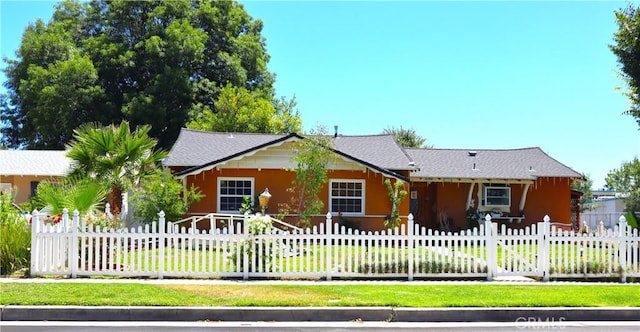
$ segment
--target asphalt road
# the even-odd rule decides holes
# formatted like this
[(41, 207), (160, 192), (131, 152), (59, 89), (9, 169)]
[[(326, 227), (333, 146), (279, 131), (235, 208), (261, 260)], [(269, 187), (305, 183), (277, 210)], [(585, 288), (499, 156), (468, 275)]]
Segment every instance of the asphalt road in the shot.
[(0, 322), (0, 331), (5, 332), (111, 332), (115, 329), (119, 331), (154, 332), (178, 331), (182, 332), (201, 331), (231, 331), (235, 332), (246, 331), (295, 331), (300, 332), (309, 331), (313, 332), (326, 331), (427, 331), (486, 331), (490, 332), (501, 331), (573, 331), (615, 332), (640, 331), (640, 322), (518, 322), (502, 323), (488, 322), (466, 323), (398, 323), (376, 322), (35, 322), (34, 322)]

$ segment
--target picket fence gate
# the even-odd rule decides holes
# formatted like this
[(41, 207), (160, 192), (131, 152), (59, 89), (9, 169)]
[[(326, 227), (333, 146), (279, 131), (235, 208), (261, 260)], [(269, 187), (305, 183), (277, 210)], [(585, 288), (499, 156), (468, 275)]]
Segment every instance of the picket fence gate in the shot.
[(475, 228), (458, 232), (442, 232), (415, 225), (412, 214), (407, 217), (407, 223), (396, 228), (378, 232), (367, 232), (346, 228), (333, 222), (331, 214), (327, 214), (325, 223), (299, 231), (274, 231), (269, 234), (250, 234), (246, 225), (248, 216), (230, 216), (224, 228), (217, 222), (208, 231), (182, 227), (166, 221), (162, 211), (157, 222), (129, 229), (102, 229), (82, 221), (77, 211), (70, 217), (65, 209), (60, 222), (44, 224), (36, 210), (32, 215), (31, 276), (61, 275), (73, 278), (80, 276), (107, 276), (164, 278), (173, 277), (206, 278), (285, 278), (289, 279), (382, 278), (422, 279), (485, 278), (489, 280), (502, 276), (521, 276), (538, 278), (545, 281), (554, 278), (618, 278), (625, 283), (628, 277), (640, 278), (640, 237), (637, 229), (630, 228), (622, 217), (615, 229), (588, 234), (581, 234), (556, 228), (547, 216), (542, 222), (521, 229), (498, 227), (488, 216)]

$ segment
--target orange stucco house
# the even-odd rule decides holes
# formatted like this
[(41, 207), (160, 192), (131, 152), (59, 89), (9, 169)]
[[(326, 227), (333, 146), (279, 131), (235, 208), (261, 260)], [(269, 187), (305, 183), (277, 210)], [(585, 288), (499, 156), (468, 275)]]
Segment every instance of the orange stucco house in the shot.
[[(403, 181), (409, 194), (398, 208), (404, 221), (409, 213), (414, 214), (416, 223), (431, 228), (447, 228), (453, 230), (467, 228), (467, 215), (470, 206), (477, 214), (494, 213), (496, 221), (509, 223), (517, 227), (540, 221), (547, 213), (555, 221), (570, 223), (572, 218), (570, 183), (581, 178), (580, 174), (550, 157), (538, 148), (507, 150), (483, 150), (403, 149), (391, 135), (373, 135), (355, 136), (333, 135), (333, 150), (338, 157), (328, 168), (329, 181), (319, 193), (325, 205), (322, 213), (314, 217), (314, 222), (322, 221), (327, 212), (347, 218), (364, 230), (384, 229), (384, 218), (391, 213), (391, 203), (384, 183), (386, 179)], [(268, 213), (277, 214), (279, 205), (290, 201), (289, 189), (295, 176), (291, 159), (295, 152), (295, 144), (305, 137), (294, 133), (278, 135), (272, 134), (219, 133), (183, 129), (163, 164), (184, 181), (184, 186), (196, 185), (206, 197), (190, 207), (189, 214), (224, 213), (237, 213), (245, 195), (254, 198), (268, 188), (271, 195)], [(285, 219), (294, 220), (296, 215), (289, 215)]]
[(61, 179), (68, 174), (71, 168), (71, 161), (66, 155), (67, 151), (61, 150), (0, 150), (0, 190), (15, 193), (14, 203), (21, 203), (27, 201), (30, 197), (34, 195), (37, 185), (43, 181), (53, 181)]

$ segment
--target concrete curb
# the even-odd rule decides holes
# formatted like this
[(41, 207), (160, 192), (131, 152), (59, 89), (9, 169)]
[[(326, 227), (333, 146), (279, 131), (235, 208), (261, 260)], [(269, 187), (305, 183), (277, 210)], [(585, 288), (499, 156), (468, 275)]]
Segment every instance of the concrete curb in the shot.
[(420, 322), (520, 322), (531, 321), (542, 322), (577, 321), (640, 321), (640, 308), (467, 308), (403, 308), (381, 307), (227, 307), (96, 307), (74, 306), (14, 306), (10, 305), (1, 307), (0, 321), (192, 321), (280, 321), (310, 322), (349, 321), (359, 320), (367, 321)]

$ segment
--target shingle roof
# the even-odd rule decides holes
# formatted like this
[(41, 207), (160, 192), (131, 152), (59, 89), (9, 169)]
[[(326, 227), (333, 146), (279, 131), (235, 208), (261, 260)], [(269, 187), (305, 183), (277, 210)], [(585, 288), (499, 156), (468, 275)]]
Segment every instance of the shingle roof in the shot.
[[(579, 173), (554, 159), (537, 147), (530, 148), (497, 150), (493, 149), (472, 150), (468, 149), (402, 149), (391, 135), (340, 136), (333, 138), (334, 148), (339, 154), (374, 169), (393, 175), (393, 171), (414, 169), (411, 163), (415, 163), (415, 169), (411, 174), (411, 178), (504, 179), (533, 180), (539, 177), (581, 177)], [(183, 172), (189, 172), (225, 162), (225, 161), (289, 139), (304, 139), (296, 134), (280, 134), (226, 133), (182, 129), (178, 138), (164, 163), (165, 166), (189, 167)], [(470, 156), (469, 151), (475, 151), (475, 156)]]
[[(303, 137), (296, 134), (281, 135), (271, 134), (231, 133), (210, 132), (187, 129), (182, 129), (175, 144), (170, 150), (168, 158), (162, 163), (166, 166), (181, 167), (190, 167), (181, 173), (190, 172), (219, 163), (288, 139), (303, 139)], [(340, 155), (382, 172), (411, 169), (409, 157), (395, 141), (392, 135), (369, 135), (365, 136), (340, 136), (333, 138), (334, 148)], [(398, 174), (389, 174), (395, 176)]]
[(238, 133), (225, 133), (200, 131), (183, 128), (180, 133), (168, 156), (163, 163), (166, 166), (183, 166), (190, 167), (203, 165), (212, 162), (219, 161), (234, 155), (253, 150), (257, 147), (285, 138), (288, 135), (268, 134)]
[[(533, 180), (539, 177), (581, 177), (579, 173), (554, 159), (537, 147), (530, 148), (497, 150), (482, 149), (478, 150), (468, 149), (406, 149), (407, 153), (416, 163), (419, 170), (412, 173), (410, 177), (427, 178), (492, 179), (510, 179)], [(473, 157), (470, 152), (476, 152)]]
[(66, 157), (66, 151), (62, 150), (0, 150), (0, 175), (6, 176), (13, 175), (27, 175), (50, 176), (65, 176), (70, 170), (71, 160)]
[(350, 156), (358, 159), (389, 170), (410, 170), (414, 168), (410, 166), (411, 159), (397, 143), (392, 134), (385, 134), (383, 135), (349, 136), (338, 136), (333, 139), (335, 150), (348, 154)]

